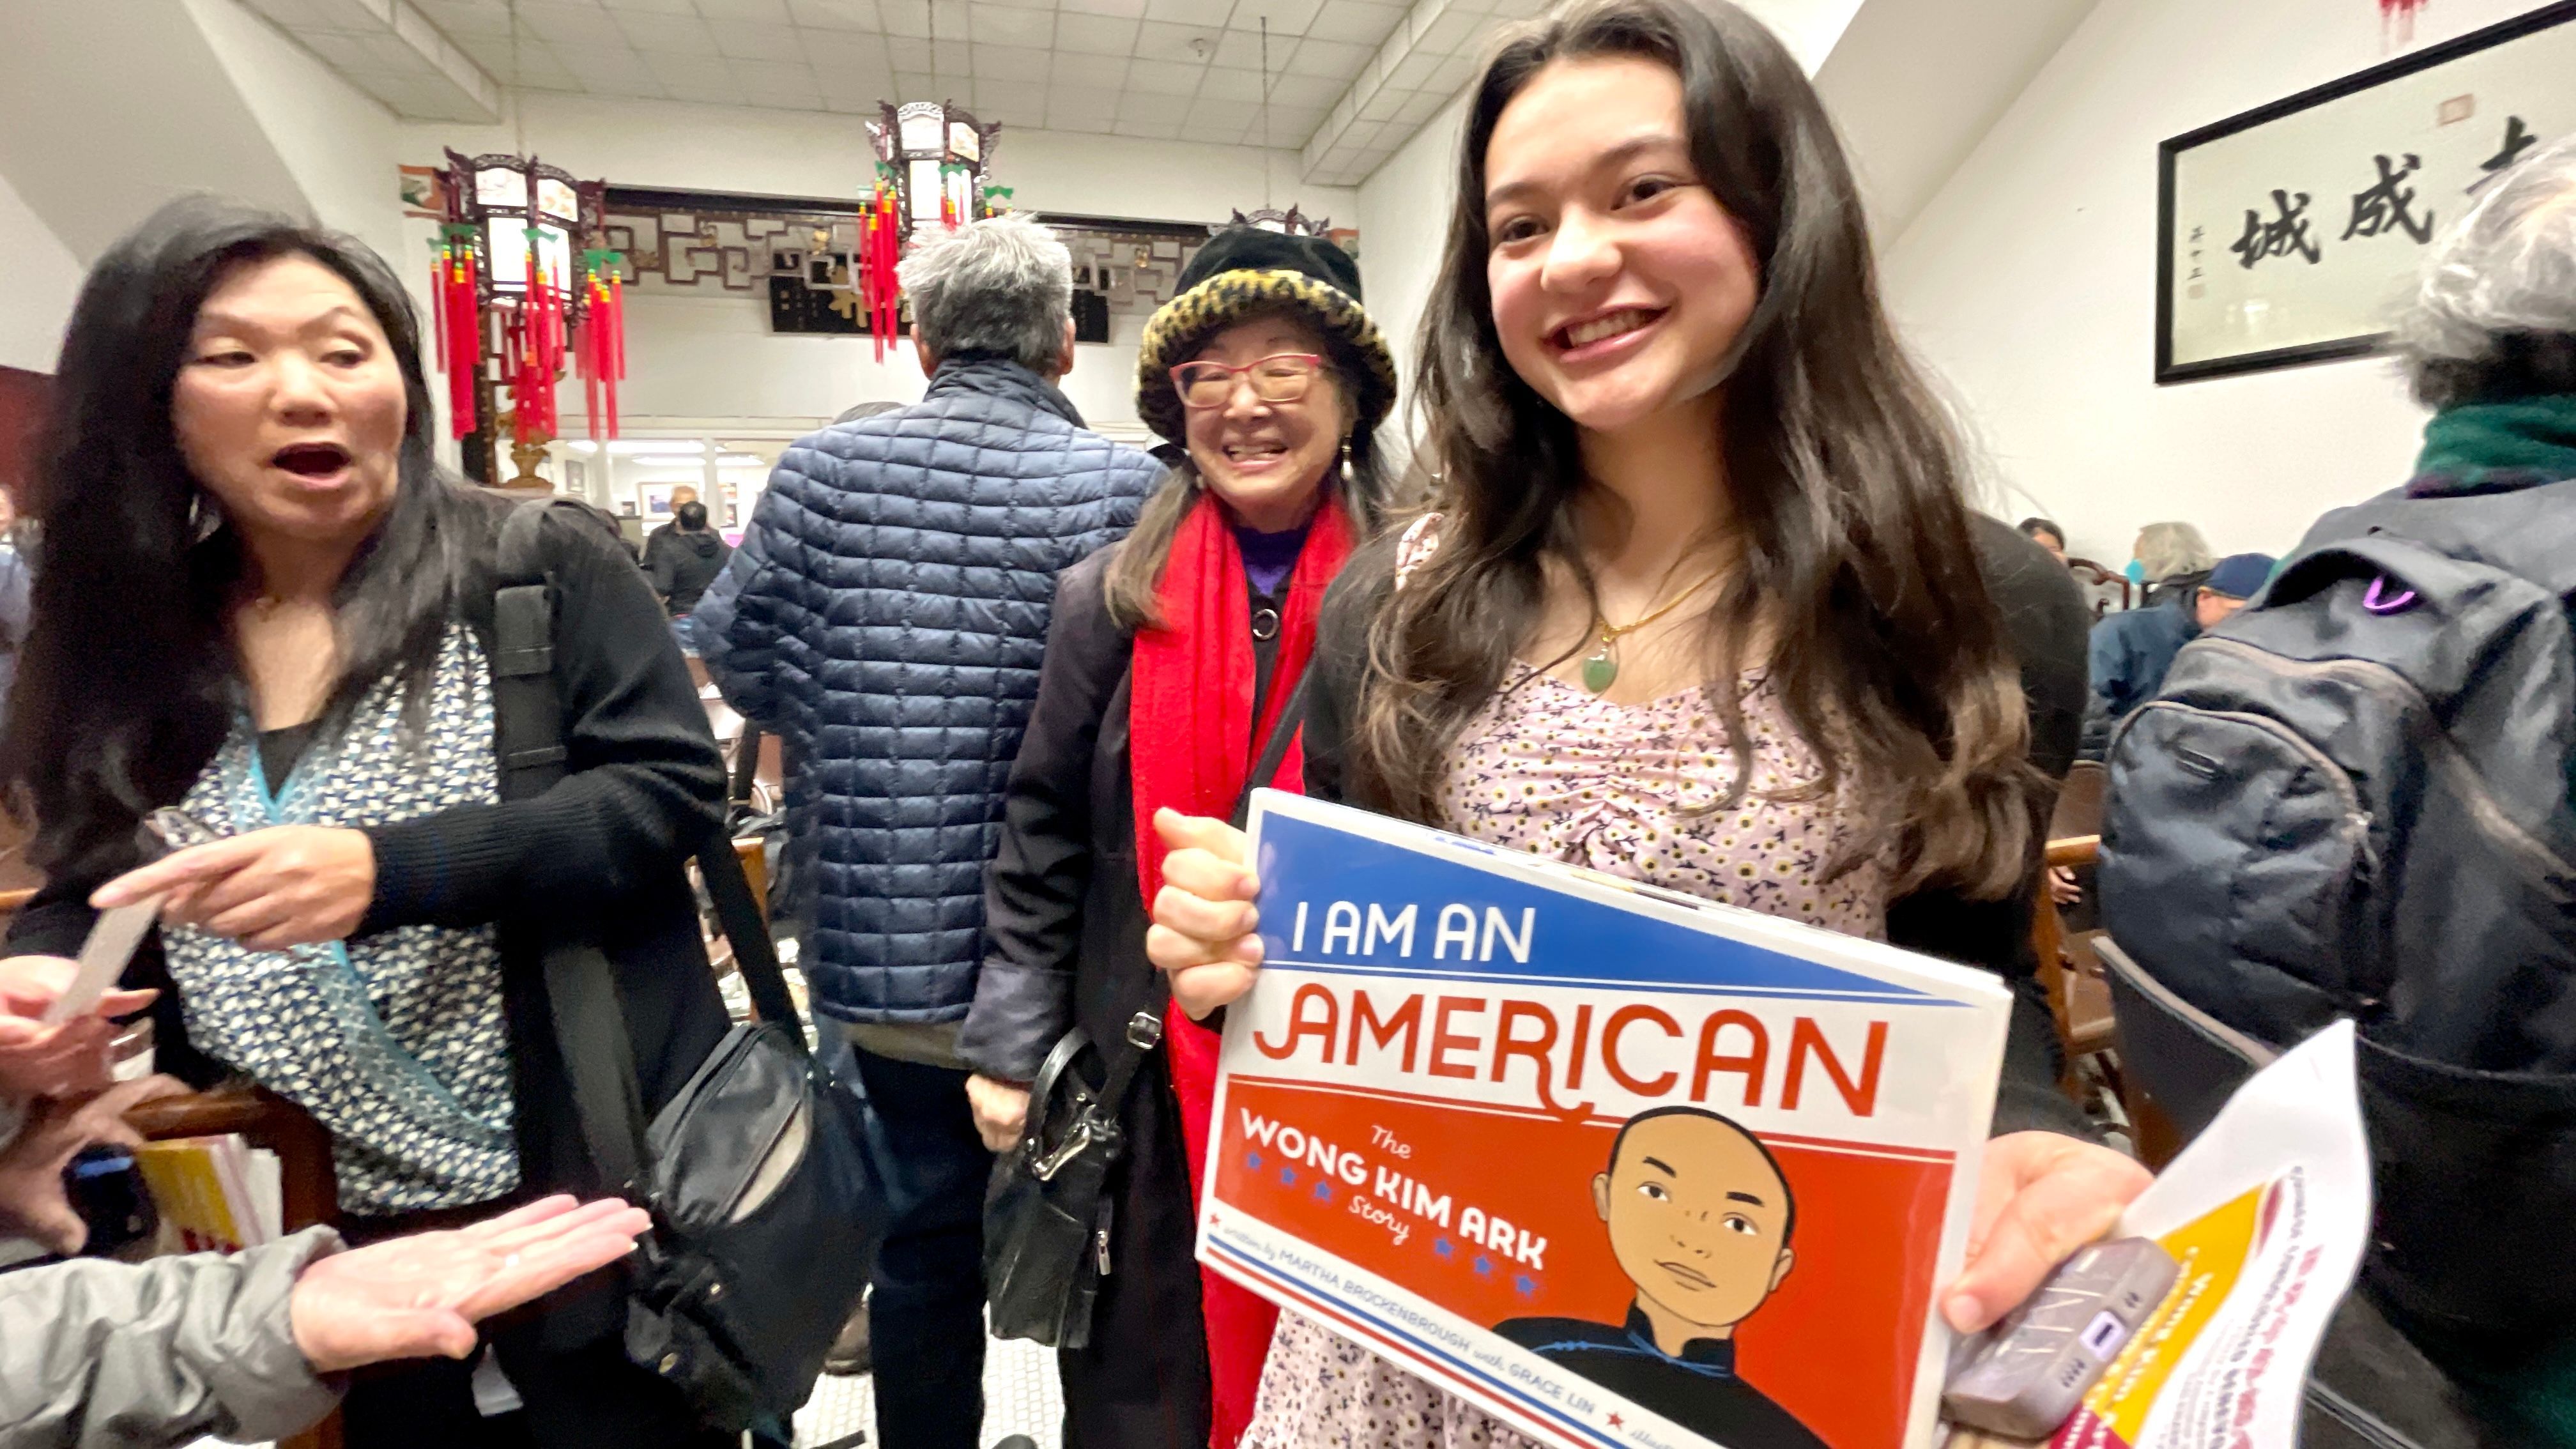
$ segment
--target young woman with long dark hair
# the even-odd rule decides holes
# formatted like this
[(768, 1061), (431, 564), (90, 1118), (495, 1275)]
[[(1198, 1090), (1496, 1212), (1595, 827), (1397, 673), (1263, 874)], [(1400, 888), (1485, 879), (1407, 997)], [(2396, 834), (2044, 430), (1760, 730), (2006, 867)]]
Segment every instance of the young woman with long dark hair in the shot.
[[(1237, 1285), (1202, 1273), (1192, 1260), (1194, 1197), (1207, 1150), (1217, 1036), (1173, 1011), (1142, 949), (1162, 852), (1145, 822), (1159, 809), (1230, 812), (1276, 731), (1312, 655), (1324, 592), (1384, 510), (1374, 433), (1394, 400), (1394, 362), (1360, 300), (1356, 264), (1331, 241), (1238, 229), (1212, 237), (1181, 276), (1181, 291), (1148, 322), (1140, 349), (1139, 413), (1182, 453), (1127, 538), (1060, 576), (1035, 709), (1011, 775), (1003, 835), (987, 887), (986, 958), (958, 1048), (979, 1073), (968, 1082), (979, 1125), (996, 1152), (1018, 1141), (1031, 1080), (1055, 1043), (1078, 1024), (1106, 1051), (1148, 1050), (1118, 1112), (1128, 1152), (1112, 1176), (1107, 1261), (1087, 1345), (1060, 1351), (1070, 1449), (1231, 1449), (1248, 1421), (1276, 1310)], [(1264, 784), (1301, 778), (1292, 749)]]
[[(2092, 1143), (2054, 1084), (2052, 1029), (2030, 981), (2026, 928), (2045, 798), (2005, 622), (1984, 579), (1952, 432), (1882, 316), (1861, 207), (1826, 114), (1796, 62), (1760, 24), (1724, 3), (1589, 0), (1508, 33), (1472, 93), (1447, 250), (1427, 316), (1420, 392), (1433, 513), (1354, 561), (1327, 605), (1307, 741), (1307, 791), (1696, 894), (1997, 968), (2022, 988), (1967, 1271), (1940, 1300), (1954, 1326), (1978, 1328), (2035, 1288), (2049, 1267), (2108, 1226), (2146, 1178), (2133, 1161)], [(1421, 1446), (1524, 1442), (1505, 1428), (1292, 1313), (1278, 1329), (1248, 1445)], [(1169, 855), (1148, 949), (1188, 1011), (1210, 1012), (1247, 990), (1260, 961), (1241, 837), (1219, 821), (1161, 817)], [(1812, 1443), (1795, 1424), (1746, 1442)]]
[[(537, 959), (546, 932), (576, 933), (615, 960), (646, 1109), (672, 1096), (725, 1030), (682, 863), (718, 822), (725, 780), (703, 712), (649, 587), (604, 532), (549, 516), (539, 533), (557, 598), (554, 675), (563, 697), (567, 777), (539, 797), (500, 801), (490, 658), (497, 525), (508, 505), (446, 476), (432, 458), (432, 414), (408, 298), (384, 263), (352, 239), (203, 197), (171, 204), (108, 251), (85, 284), (65, 340), (39, 505), (47, 548), (0, 759), (0, 780), (36, 821), (31, 855), (49, 882), (9, 928), (7, 955), (61, 957), (77, 950), (98, 909), (161, 896), (161, 928), (137, 956), (127, 984), (165, 988), (156, 1023), (161, 1067), (199, 1083), (240, 1072), (296, 1102), (331, 1130), (343, 1232), (363, 1242), (561, 1189), (598, 1191), (557, 1054)], [(492, 1340), (528, 1408), (524, 1419), (479, 1416), (467, 1364), (425, 1364), (356, 1383), (346, 1405), (352, 1448), (535, 1442), (625, 1448), (713, 1443), (672, 1387), (625, 1361), (614, 1280), (596, 1281)], [(158, 806), (181, 806), (223, 838), (143, 865), (137, 825)]]

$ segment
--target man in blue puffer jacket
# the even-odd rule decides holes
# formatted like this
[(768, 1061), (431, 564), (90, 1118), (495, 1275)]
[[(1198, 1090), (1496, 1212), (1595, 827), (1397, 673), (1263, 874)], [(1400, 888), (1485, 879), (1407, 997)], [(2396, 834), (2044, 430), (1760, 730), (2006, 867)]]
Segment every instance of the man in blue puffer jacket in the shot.
[(791, 850), (813, 887), (812, 927), (800, 954), (820, 1026), (849, 1034), (860, 1079), (903, 1166), (870, 1300), (880, 1442), (888, 1449), (973, 1449), (982, 1415), (981, 1201), (991, 1162), (971, 1119), (955, 1034), (976, 993), (985, 866), (996, 844), (1005, 787), (1036, 692), (1056, 573), (1125, 534), (1162, 469), (1150, 456), (1092, 433), (1054, 383), (1073, 363), (1070, 255), (1048, 231), (1025, 218), (999, 217), (953, 230), (924, 228), (900, 271), (929, 388), (921, 403), (836, 425), (798, 443), (783, 456), (739, 550), (696, 608), (696, 633), (705, 664), (730, 704), (785, 742)]

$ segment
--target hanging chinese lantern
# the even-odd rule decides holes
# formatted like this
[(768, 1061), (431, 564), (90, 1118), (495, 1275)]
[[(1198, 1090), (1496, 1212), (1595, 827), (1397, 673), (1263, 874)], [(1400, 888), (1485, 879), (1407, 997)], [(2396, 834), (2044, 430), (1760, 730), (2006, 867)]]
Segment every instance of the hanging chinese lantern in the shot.
[(952, 227), (992, 214), (985, 185), (985, 165), (1001, 128), (1000, 123), (981, 123), (965, 111), (942, 103), (914, 102), (899, 106), (881, 102), (882, 119), (867, 124), (877, 162), (878, 179), (862, 214), (860, 255), (865, 265), (853, 262), (880, 358), (900, 318), (896, 268), (904, 242), (918, 225), (935, 224)]
[[(588, 327), (600, 267), (589, 251), (575, 264), (574, 240), (598, 235), (604, 223), (604, 183), (579, 183), (565, 170), (511, 154), (466, 157), (450, 150), (449, 223), (442, 228), (438, 292), (441, 364), (448, 374), (455, 436), (493, 438), (501, 409), (498, 391), (507, 388), (514, 457), (522, 470), (509, 485), (528, 486), (544, 445), (562, 433), (556, 386), (579, 338), (587, 346), (592, 335), (622, 342), (622, 326)], [(492, 481), (499, 470), (478, 448), (468, 470)], [(593, 410), (590, 429), (614, 434), (614, 414)]]
[(2428, 0), (2378, 0), (2384, 27), (2393, 27), (2400, 43), (2412, 43), (2415, 15), (2427, 5)]

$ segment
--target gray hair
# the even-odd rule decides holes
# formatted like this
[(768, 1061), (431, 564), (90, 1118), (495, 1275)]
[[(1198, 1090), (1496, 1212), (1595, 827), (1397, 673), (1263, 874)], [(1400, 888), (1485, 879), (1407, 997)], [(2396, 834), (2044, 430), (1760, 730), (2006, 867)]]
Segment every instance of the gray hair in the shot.
[(899, 268), (899, 283), (911, 302), (916, 335), (936, 357), (971, 351), (998, 354), (1045, 376), (1056, 371), (1071, 313), (1072, 273), (1070, 253), (1050, 230), (1023, 216), (1001, 215), (958, 227), (922, 226)]
[(2188, 522), (2158, 522), (2145, 525), (2141, 530), (2138, 542), (2138, 559), (2149, 582), (2158, 582), (2184, 574), (2204, 573), (2213, 568), (2216, 560), (2200, 530)]
[(2396, 347), (2418, 400), (2437, 409), (2483, 399), (2576, 394), (2576, 134), (2532, 152), (2489, 183), (2487, 194), (2438, 240), (2424, 263), (2416, 296), (2396, 327)]

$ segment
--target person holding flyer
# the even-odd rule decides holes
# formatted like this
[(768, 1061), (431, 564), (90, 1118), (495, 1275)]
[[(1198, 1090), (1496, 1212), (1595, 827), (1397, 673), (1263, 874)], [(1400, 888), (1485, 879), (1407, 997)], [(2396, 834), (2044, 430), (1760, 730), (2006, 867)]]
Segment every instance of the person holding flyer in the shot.
[[(1067, 1445), (1231, 1449), (1247, 1420), (1276, 1310), (1238, 1285), (1203, 1275), (1190, 1256), (1195, 1193), (1205, 1158), (1218, 1049), (1217, 1032), (1172, 1010), (1142, 948), (1164, 848), (1147, 824), (1159, 810), (1226, 815), (1251, 783), (1296, 785), (1298, 753), (1264, 756), (1274, 731), (1291, 732), (1326, 588), (1378, 521), (1385, 492), (1374, 435), (1395, 397), (1394, 360), (1361, 302), (1356, 262), (1330, 240), (1239, 228), (1215, 235), (1181, 273), (1179, 293), (1150, 319), (1142, 338), (1138, 408), (1145, 420), (1184, 452), (1125, 540), (1060, 576), (1034, 713), (1010, 779), (1004, 829), (986, 893), (987, 955), (958, 1049), (977, 1072), (968, 1089), (988, 1145), (1005, 1152), (1020, 1140), (1032, 1082), (1057, 1042), (1078, 1025), (1105, 1050), (1146, 1053), (1116, 1111), (1126, 1155), (1105, 1189), (1111, 1200), (1087, 1344), (1061, 1347)], [(1282, 761), (1252, 782), (1259, 759)]]
[[(1653, 884), (1994, 969), (2015, 986), (2013, 1031), (1964, 1274), (1938, 1300), (1953, 1329), (1981, 1329), (2035, 1290), (2054, 1266), (2109, 1227), (2149, 1178), (2136, 1162), (2092, 1142), (2054, 1082), (2054, 1043), (2025, 939), (2047, 799), (2015, 673), (2016, 645), (1979, 566), (1955, 439), (1880, 311), (1861, 206), (1825, 112), (1795, 60), (1763, 26), (1729, 4), (1587, 0), (1506, 33), (1473, 90), (1447, 255), (1427, 315), (1422, 388), (1433, 514), (1356, 558), (1326, 606), (1305, 743), (1307, 792)], [(1516, 1433), (1293, 1312), (1280, 1319), (1247, 1446), (1523, 1444)], [(1262, 960), (1244, 837), (1205, 810), (1156, 817), (1168, 855), (1147, 950), (1191, 1015), (1211, 1014), (1248, 991)]]

